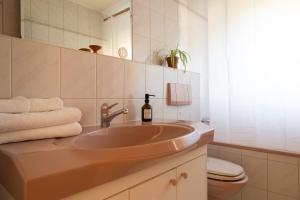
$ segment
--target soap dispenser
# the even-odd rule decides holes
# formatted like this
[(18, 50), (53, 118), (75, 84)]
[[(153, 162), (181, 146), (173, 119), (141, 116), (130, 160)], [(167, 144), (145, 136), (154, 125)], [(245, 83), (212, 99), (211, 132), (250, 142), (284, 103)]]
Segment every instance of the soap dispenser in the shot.
[(149, 103), (149, 98), (151, 97), (155, 97), (155, 95), (145, 94), (145, 103), (142, 108), (142, 122), (152, 122), (152, 108), (150, 104)]

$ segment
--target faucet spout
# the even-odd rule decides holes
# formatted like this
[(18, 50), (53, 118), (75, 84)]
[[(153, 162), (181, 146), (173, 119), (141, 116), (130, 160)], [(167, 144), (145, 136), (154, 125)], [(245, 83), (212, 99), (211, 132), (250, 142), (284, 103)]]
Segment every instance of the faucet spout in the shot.
[(111, 123), (112, 120), (116, 117), (122, 114), (126, 114), (128, 113), (128, 109), (126, 108), (121, 109), (116, 111), (112, 113), (110, 113), (110, 109), (115, 106), (117, 105), (117, 103), (110, 106), (106, 103), (101, 106), (101, 127), (108, 128), (106, 127), (110, 127)]

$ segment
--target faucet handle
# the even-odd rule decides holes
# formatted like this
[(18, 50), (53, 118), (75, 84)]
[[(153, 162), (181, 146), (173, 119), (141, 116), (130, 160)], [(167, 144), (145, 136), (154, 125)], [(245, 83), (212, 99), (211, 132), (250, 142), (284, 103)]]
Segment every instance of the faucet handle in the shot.
[(120, 103), (115, 103), (113, 104), (108, 106), (107, 109), (110, 109), (119, 104)]

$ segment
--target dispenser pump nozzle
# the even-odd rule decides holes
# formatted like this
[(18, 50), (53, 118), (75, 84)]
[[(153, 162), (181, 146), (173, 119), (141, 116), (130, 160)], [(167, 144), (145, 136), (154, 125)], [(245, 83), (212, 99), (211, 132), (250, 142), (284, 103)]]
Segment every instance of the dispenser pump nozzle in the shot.
[(155, 95), (147, 94), (145, 94), (145, 103), (149, 103), (149, 98), (151, 97), (155, 97)]

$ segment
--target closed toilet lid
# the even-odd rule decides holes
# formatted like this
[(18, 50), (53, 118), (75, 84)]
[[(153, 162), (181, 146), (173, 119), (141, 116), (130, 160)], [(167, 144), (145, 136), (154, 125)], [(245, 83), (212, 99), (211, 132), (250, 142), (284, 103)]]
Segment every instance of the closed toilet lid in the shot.
[[(242, 167), (234, 163), (219, 159), (210, 157), (208, 157), (207, 164), (208, 176), (215, 177), (221, 180), (229, 179), (234, 180), (239, 180), (245, 176), (245, 175), (244, 171)], [(224, 176), (225, 178), (225, 179), (223, 178)]]

